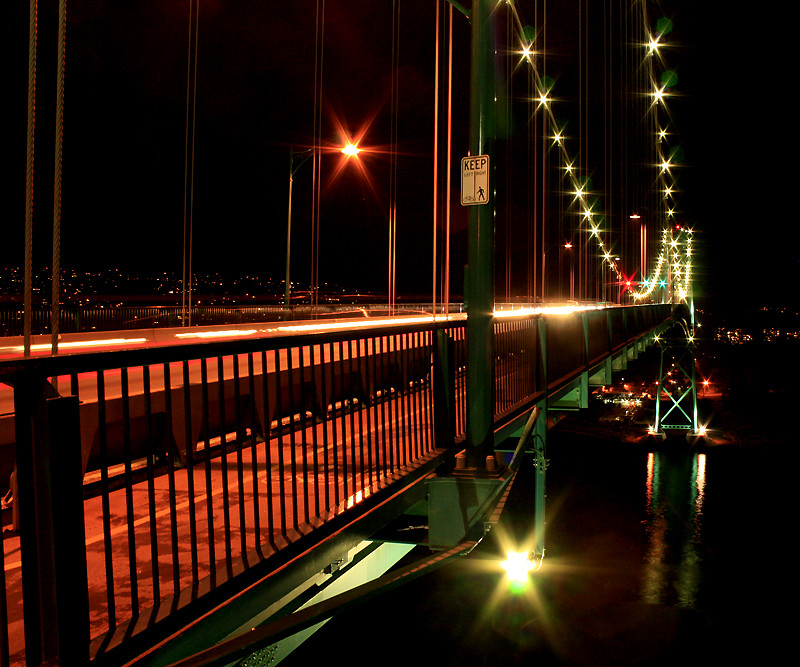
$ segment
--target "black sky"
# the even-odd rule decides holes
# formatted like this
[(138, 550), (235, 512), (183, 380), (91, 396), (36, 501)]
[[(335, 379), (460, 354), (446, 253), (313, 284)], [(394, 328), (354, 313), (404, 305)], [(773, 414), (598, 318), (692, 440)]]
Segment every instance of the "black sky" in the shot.
[[(184, 205), (188, 0), (165, 2), (70, 0), (69, 9), (64, 165), (62, 264), (83, 267), (108, 266), (180, 272)], [(678, 0), (648, 3), (649, 14), (671, 16), (675, 27), (665, 56), (680, 75), (674, 109), (686, 156), (681, 178), (683, 207), (700, 235), (702, 290), (707, 295), (735, 294), (747, 299), (795, 300), (800, 241), (791, 200), (794, 142), (785, 103), (790, 23), (760, 9), (732, 10), (729, 4)], [(194, 269), (202, 272), (233, 268), (283, 276), (289, 149), (313, 145), (315, 1), (208, 0), (200, 3), (194, 202)], [(429, 281), (432, 153), (434, 1), (402, 0), (398, 149), (398, 288), (413, 290)], [(354, 134), (371, 122), (361, 146), (388, 146), (390, 122), (391, 0), (327, 0), (325, 29), (323, 142), (336, 143), (335, 118)], [(369, 182), (350, 166), (330, 185), (337, 156), (329, 156), (321, 206), (320, 276), (366, 289), (386, 286), (389, 161), (383, 153), (362, 156)], [(27, 1), (11, 0), (2, 6), (9, 54), (8, 100), (13, 113), (4, 130), (4, 241), (0, 247), (0, 264), (21, 264), (23, 243), (27, 77)], [(302, 281), (309, 272), (311, 169), (308, 163), (295, 174), (293, 275)], [(467, 54), (468, 24), (457, 19), (456, 50), (454, 161), (466, 152)], [(547, 8), (554, 26), (548, 36), (548, 50), (571, 44), (570, 21), (578, 0), (550, 0)], [(465, 243), (464, 210), (453, 205), (456, 264)], [(35, 229), (37, 265), (49, 264), (49, 231)], [(45, 139), (37, 148), (37, 176), (48, 178)], [(534, 2), (518, 2), (523, 15), (532, 15)], [(57, 3), (43, 0), (39, 8), (45, 17)], [(52, 89), (41, 73), (40, 96)], [(575, 93), (558, 90), (562, 99)]]

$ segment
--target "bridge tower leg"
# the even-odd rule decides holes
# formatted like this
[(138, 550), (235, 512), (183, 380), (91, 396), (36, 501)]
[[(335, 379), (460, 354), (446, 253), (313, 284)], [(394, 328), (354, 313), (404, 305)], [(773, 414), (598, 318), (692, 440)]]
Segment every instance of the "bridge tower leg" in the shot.
[(694, 331), (695, 321), (691, 275), (692, 271), (692, 230), (677, 225), (676, 230), (670, 230), (669, 242), (671, 258), (669, 262), (669, 288), (673, 302), (672, 325), (658, 341), (661, 351), (655, 414), (654, 433), (662, 436), (666, 430), (684, 430), (695, 436), (700, 435), (698, 429)]
[[(698, 429), (697, 394), (695, 363), (695, 345), (693, 332), (688, 319), (683, 319), (682, 315), (674, 314), (676, 323), (664, 334), (656, 339), (660, 349), (660, 358), (657, 389), (655, 400), (655, 421), (652, 429), (655, 435), (663, 436), (666, 431), (686, 431), (688, 435), (696, 436), (701, 434)], [(686, 304), (680, 304), (675, 311), (686, 310)]]
[(695, 368), (695, 348), (692, 340), (668, 340), (660, 339), (661, 357), (656, 398), (654, 432), (658, 435), (663, 435), (665, 431), (683, 430), (698, 436), (697, 395)]
[[(485, 203), (469, 206), (468, 247), (468, 263), (465, 275), (465, 304), (468, 315), (467, 328), (467, 347), (469, 362), (467, 369), (467, 452), (468, 466), (484, 471), (486, 458), (493, 455), (494, 448), (492, 427), (494, 403), (493, 388), (494, 235), (493, 204)], [(494, 40), (493, 0), (473, 0), (471, 17), (472, 31), (470, 109), (470, 151), (472, 155), (491, 154), (495, 132), (493, 44)]]

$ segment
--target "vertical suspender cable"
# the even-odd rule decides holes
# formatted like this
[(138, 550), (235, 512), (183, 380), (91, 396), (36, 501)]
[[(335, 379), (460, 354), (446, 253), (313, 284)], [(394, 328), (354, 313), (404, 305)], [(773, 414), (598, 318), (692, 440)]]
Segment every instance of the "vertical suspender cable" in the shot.
[(317, 0), (316, 9), (315, 60), (313, 126), (314, 148), (312, 176), (312, 215), (311, 248), (311, 278), (312, 302), (314, 307), (318, 306), (319, 286), (319, 254), (320, 220), (321, 168), (322, 114), (322, 93), (324, 42), (325, 10), (325, 0)]
[(64, 85), (66, 46), (66, 0), (59, 0), (58, 51), (56, 109), (55, 156), (54, 195), (54, 206), (52, 252), (51, 305), (51, 353), (55, 355), (58, 351), (60, 296), (60, 241), (61, 207), (62, 163)]
[(30, 0), (29, 19), (29, 65), (28, 96), (27, 156), (26, 167), (26, 204), (24, 246), (23, 324), (24, 330), (24, 355), (29, 357), (31, 348), (32, 268), (33, 193), (35, 108), (37, 34), (38, 0)]
[(182, 249), (182, 275), (181, 282), (182, 304), (182, 326), (187, 326), (186, 297), (187, 242), (187, 232), (188, 222), (186, 193), (188, 189), (189, 131), (190, 87), (191, 57), (191, 48), (193, 28), (192, 16), (193, 0), (189, 0), (189, 15), (188, 24), (189, 28), (187, 44), (187, 67), (186, 92), (185, 137), (184, 176), (183, 203), (183, 226)]
[(432, 226), (433, 230), (432, 239), (432, 314), (435, 318), (437, 307), (437, 259), (438, 245), (437, 241), (438, 233), (438, 192), (439, 130), (439, 56), (440, 44), (439, 40), (440, 30), (440, 0), (436, 0), (435, 19), (435, 48), (434, 71), (434, 136), (433, 159), (433, 215)]
[[(590, 40), (589, 34), (590, 16), (590, 8), (588, 0), (584, 0), (582, 27), (583, 41), (583, 53), (581, 65), (582, 75), (583, 125), (584, 158), (583, 162), (584, 166), (583, 171), (585, 186), (588, 191), (590, 167), (590, 137), (589, 126), (590, 106), (589, 83), (590, 76), (589, 65), (590, 60), (589, 56)], [(594, 286), (594, 300), (599, 301), (599, 282), (603, 276), (598, 277), (596, 262), (592, 261), (592, 255), (589, 250), (594, 248), (591, 244), (587, 243), (586, 261), (587, 265), (586, 275), (587, 285), (586, 297), (589, 297), (593, 278)]]
[[(540, 229), (543, 223), (540, 216), (539, 199), (546, 195), (540, 185), (539, 178), (540, 167), (543, 163), (543, 155), (548, 149), (548, 124), (546, 114), (535, 115), (534, 136), (532, 188), (533, 192), (533, 245), (531, 275), (531, 300), (535, 303), (541, 294), (538, 261)], [(541, 123), (541, 157), (539, 153), (539, 127)], [(541, 86), (542, 77), (540, 73), (539, 81)], [(541, 94), (542, 90), (536, 91)]]
[[(526, 238), (526, 300), (529, 305), (532, 299), (532, 285), (530, 264), (532, 255), (532, 238), (533, 232), (532, 228), (534, 200), (535, 184), (532, 180), (531, 167), (534, 156), (534, 138), (536, 130), (537, 116), (533, 100), (535, 92), (535, 80), (534, 67), (531, 62), (531, 66), (527, 68), (528, 72), (527, 84), (528, 102), (526, 146), (526, 214), (525, 218)], [(534, 42), (538, 35), (538, 3), (534, 3)], [(526, 44), (529, 48), (533, 48), (533, 41), (530, 45)]]
[(191, 326), (192, 312), (191, 300), (192, 286), (193, 200), (194, 186), (196, 103), (197, 66), (199, 27), (199, 1), (189, 0), (189, 33), (187, 49), (187, 63), (185, 133), (184, 194), (184, 224), (182, 280), (182, 313), (184, 326)]
[[(603, 0), (603, 36), (602, 40), (603, 52), (603, 156), (605, 180), (606, 204), (606, 213), (608, 224), (609, 236), (614, 237), (614, 216), (615, 208), (614, 204), (613, 187), (614, 181), (612, 171), (610, 136), (610, 90), (613, 84), (611, 79), (610, 56), (612, 41), (609, 18), (609, 0)], [(602, 301), (607, 301), (605, 282), (602, 291)], [(625, 228), (620, 225), (620, 231), (624, 233)], [(603, 264), (605, 271), (605, 260)]]
[[(544, 196), (537, 186), (539, 170), (538, 154), (539, 142), (539, 114), (535, 114), (533, 118), (533, 174), (531, 174), (531, 189), (533, 193), (533, 218), (531, 222), (531, 237), (533, 242), (529, 259), (528, 274), (528, 303), (536, 303), (536, 284), (538, 279), (537, 270), (537, 263), (539, 233), (538, 229), (539, 219), (539, 203), (536, 196)], [(547, 150), (547, 124), (543, 116), (541, 120), (542, 130), (542, 151)]]
[[(621, 177), (620, 190), (626, 211), (640, 208), (642, 204), (631, 190), (630, 179), (630, 170), (639, 161), (636, 155), (631, 160), (629, 124), (631, 113), (631, 105), (634, 97), (631, 93), (636, 94), (635, 73), (630, 67), (630, 37), (628, 29), (629, 21), (629, 0), (619, 0), (619, 10), (620, 29), (622, 44), (622, 55), (619, 71), (620, 81), (626, 82), (625, 90), (626, 94), (620, 102), (621, 114), (619, 137), (619, 147), (620, 155), (624, 155), (628, 158), (621, 168)], [(623, 233), (622, 252), (626, 251), (625, 236)]]
[[(545, 302), (546, 272), (547, 232), (546, 215), (547, 174), (548, 158), (550, 152), (546, 141), (543, 140), (541, 175), (541, 212), (540, 216), (541, 224), (542, 271), (542, 277), (541, 281), (542, 285), (541, 296), (542, 302)], [(542, 9), (543, 13), (542, 24), (543, 33), (546, 33), (546, 0), (544, 0)], [(544, 54), (546, 51), (546, 42), (543, 41), (543, 52), (542, 75), (545, 76), (545, 65)], [(547, 123), (543, 114), (542, 123), (543, 130), (546, 134)]]
[(397, 230), (396, 202), (397, 172), (397, 157), (399, 98), (399, 60), (400, 0), (393, 0), (391, 68), (390, 139), (391, 153), (390, 164), (389, 205), (389, 226), (388, 295), (389, 315), (394, 314), (396, 289), (396, 252)]
[(504, 123), (506, 127), (506, 149), (505, 154), (506, 164), (505, 168), (506, 174), (505, 183), (506, 187), (505, 198), (505, 235), (504, 239), (505, 257), (504, 277), (505, 287), (505, 303), (511, 302), (510, 288), (512, 259), (511, 246), (511, 215), (512, 167), (511, 114), (511, 98), (512, 76), (514, 65), (512, 60), (514, 51), (511, 47), (512, 41), (512, 15), (509, 10), (506, 14), (506, 52), (505, 65), (506, 69), (505, 100), (504, 100), (506, 116)]
[[(583, 0), (578, 0), (578, 98), (579, 155), (580, 175), (585, 174), (585, 152), (583, 122), (583, 84), (582, 80), (583, 72), (582, 64), (583, 54), (582, 32), (583, 10)], [(578, 297), (579, 301), (586, 298), (585, 285), (585, 279), (586, 267), (585, 263), (588, 244), (584, 228), (583, 218), (581, 215), (579, 225), (580, 231)]]
[(450, 261), (450, 217), (451, 195), (451, 181), (452, 163), (451, 159), (452, 147), (452, 91), (453, 69), (453, 7), (450, 3), (449, 8), (448, 57), (448, 82), (447, 105), (447, 117), (446, 182), (445, 227), (444, 279), (443, 298), (445, 306), (445, 315), (449, 315), (449, 306), (450, 298), (449, 293), (450, 279), (449, 275)]
[(196, 101), (198, 61), (199, 19), (200, 0), (197, 0), (195, 19), (194, 44), (194, 57), (192, 81), (192, 99), (191, 142), (190, 184), (189, 201), (189, 234), (188, 257), (188, 271), (189, 287), (188, 296), (189, 300), (188, 323), (191, 327), (192, 319), (192, 312), (193, 270), (193, 219), (194, 197), (195, 156), (196, 138)]

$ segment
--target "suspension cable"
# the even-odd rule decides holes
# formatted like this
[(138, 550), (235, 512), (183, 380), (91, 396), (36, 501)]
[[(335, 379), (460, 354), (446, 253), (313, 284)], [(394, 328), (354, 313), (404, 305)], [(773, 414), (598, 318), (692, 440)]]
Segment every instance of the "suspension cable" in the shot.
[(449, 306), (450, 298), (449, 293), (450, 279), (449, 275), (450, 261), (450, 210), (451, 194), (452, 118), (452, 93), (453, 71), (453, 5), (449, 4), (448, 59), (448, 81), (447, 104), (447, 137), (446, 160), (447, 167), (446, 176), (445, 227), (444, 279), (443, 296), (445, 307), (445, 315), (449, 315)]
[(193, 280), (192, 276), (194, 181), (196, 126), (196, 100), (198, 47), (199, 35), (199, 0), (189, 0), (189, 31), (187, 47), (187, 63), (185, 133), (184, 192), (183, 254), (182, 275), (182, 308), (183, 326), (191, 326), (192, 314), (192, 294)]
[(325, 24), (325, 0), (317, 0), (316, 7), (315, 46), (315, 57), (313, 127), (314, 147), (312, 167), (311, 266), (311, 278), (312, 302), (314, 307), (318, 306), (319, 290), (319, 250), (320, 228), (321, 176), (322, 157), (321, 153), (323, 117), (322, 110)]
[(437, 287), (438, 219), (438, 193), (439, 129), (439, 75), (440, 65), (439, 61), (440, 41), (440, 12), (441, 0), (436, 0), (435, 19), (435, 45), (434, 68), (434, 135), (433, 158), (433, 214), (432, 227), (433, 231), (432, 238), (432, 316), (436, 317), (437, 295)]
[(26, 199), (24, 249), (23, 321), (24, 335), (24, 356), (30, 356), (31, 345), (32, 272), (32, 248), (34, 169), (35, 100), (36, 94), (37, 21), (38, 17), (38, 5), (37, 0), (30, 0), (29, 16), (28, 111), (26, 177)]
[(62, 167), (64, 89), (66, 46), (66, 0), (59, 0), (58, 35), (58, 54), (56, 106), (55, 154), (54, 199), (52, 253), (51, 306), (51, 354), (58, 353), (60, 295), (60, 247)]
[(400, 0), (393, 0), (391, 60), (390, 144), (391, 155), (390, 160), (389, 207), (389, 251), (388, 282), (389, 288), (388, 301), (390, 315), (394, 313), (395, 304), (396, 282), (397, 218), (397, 156), (399, 101), (399, 74)]

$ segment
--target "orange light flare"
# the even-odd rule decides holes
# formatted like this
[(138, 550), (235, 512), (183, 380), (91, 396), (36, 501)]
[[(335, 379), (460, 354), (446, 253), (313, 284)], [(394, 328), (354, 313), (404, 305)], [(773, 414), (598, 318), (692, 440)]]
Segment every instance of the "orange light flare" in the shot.
[(342, 153), (350, 157), (356, 156), (361, 150), (356, 145), (348, 143), (348, 144), (344, 146), (341, 150)]
[(377, 114), (373, 113), (356, 133), (351, 133), (338, 116), (335, 111), (329, 109), (337, 139), (336, 145), (321, 146), (321, 153), (338, 153), (340, 157), (335, 166), (325, 189), (329, 189), (348, 165), (356, 166), (375, 197), (379, 198), (376, 186), (367, 168), (364, 158), (388, 155), (391, 151), (383, 147), (377, 146), (363, 147), (362, 142), (375, 120)]

